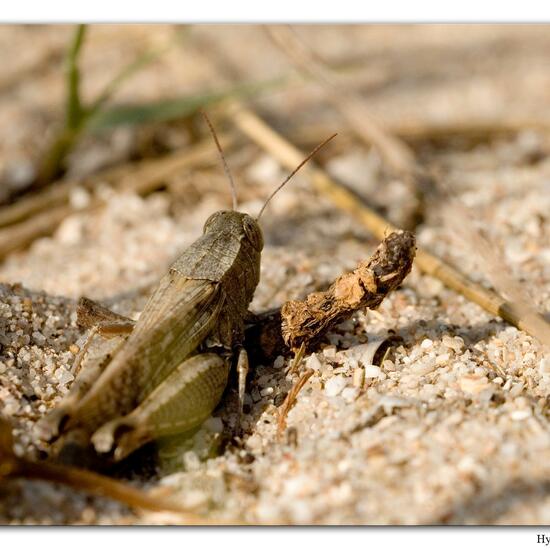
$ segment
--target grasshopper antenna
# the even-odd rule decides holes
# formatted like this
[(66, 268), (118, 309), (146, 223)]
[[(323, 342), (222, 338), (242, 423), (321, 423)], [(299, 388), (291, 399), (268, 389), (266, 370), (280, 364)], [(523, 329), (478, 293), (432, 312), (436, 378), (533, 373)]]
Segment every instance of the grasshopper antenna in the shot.
[(200, 111), (207, 124), (212, 135), (221, 158), (223, 164), (224, 170), (229, 181), (231, 190), (233, 207), (232, 208), (234, 211), (237, 210), (237, 200), (236, 187), (227, 163), (216, 133), (214, 128), (205, 111)]
[(334, 134), (328, 138), (318, 145), (309, 154), (290, 174), (273, 192), (268, 198), (265, 202), (260, 211), (256, 219), (258, 222), (266, 207), (271, 200), (301, 168), (323, 147), (335, 137), (338, 135)]

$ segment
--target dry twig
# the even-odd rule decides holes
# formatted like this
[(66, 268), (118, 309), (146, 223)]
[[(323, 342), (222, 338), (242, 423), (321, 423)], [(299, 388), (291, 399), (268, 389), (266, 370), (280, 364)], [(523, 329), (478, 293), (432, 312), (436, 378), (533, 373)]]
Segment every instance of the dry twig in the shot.
[(306, 349), (305, 343), (302, 343), (299, 348), (295, 350), (293, 359), (287, 373), (290, 376), (298, 372), (305, 355)]
[(114, 499), (132, 508), (142, 509), (152, 511), (168, 511), (177, 513), (180, 517), (182, 522), (196, 524), (211, 523), (200, 516), (192, 513), (168, 499), (154, 496), (129, 485), (100, 474), (79, 468), (45, 462), (37, 462), (16, 456), (13, 450), (13, 442), (10, 424), (4, 419), (0, 417), (0, 481), (19, 478), (40, 480), (63, 484), (70, 487), (96, 496)]
[(380, 244), (375, 253), (369, 260), (360, 263), (354, 271), (338, 278), (327, 291), (311, 293), (304, 301), (287, 301), (281, 309), (283, 338), (291, 349), (296, 350), (302, 345), (309, 347), (313, 344), (332, 327), (350, 316), (359, 309), (368, 308), (374, 309), (378, 307), (387, 294), (400, 285), (412, 267), (415, 251), (415, 239), (413, 233), (400, 231), (391, 234)]
[[(449, 120), (441, 121), (423, 120), (420, 115), (418, 119), (389, 121), (384, 125), (387, 131), (396, 137), (413, 146), (426, 142), (434, 144), (444, 144), (458, 138), (462, 144), (466, 143), (470, 146), (479, 143), (486, 142), (496, 137), (509, 136), (529, 129), (547, 131), (549, 124), (542, 120), (534, 120), (528, 117), (521, 118), (499, 119), (481, 118), (465, 120)], [(332, 121), (312, 122), (306, 126), (294, 125), (293, 121), (289, 121), (288, 136), (293, 142), (309, 145), (317, 142), (319, 136), (343, 131), (336, 120)], [(351, 133), (340, 133), (338, 141), (334, 146), (338, 152), (348, 151), (350, 146), (356, 144), (356, 136)]]
[(311, 369), (307, 369), (300, 377), (288, 393), (278, 412), (278, 419), (277, 434), (280, 438), (286, 427), (286, 419), (289, 412), (294, 405), (296, 401), (297, 396), (308, 380), (315, 372)]
[(368, 260), (360, 263), (356, 269), (337, 278), (326, 292), (313, 292), (302, 301), (287, 301), (280, 310), (271, 311), (257, 316), (247, 326), (245, 345), (253, 361), (261, 362), (265, 360), (270, 360), (280, 354), (286, 354), (290, 351), (296, 355), (288, 374), (296, 372), (304, 353), (318, 342), (325, 333), (360, 309), (378, 307), (387, 294), (399, 286), (410, 271), (415, 253), (415, 239), (412, 233), (405, 231), (396, 231), (387, 236)]

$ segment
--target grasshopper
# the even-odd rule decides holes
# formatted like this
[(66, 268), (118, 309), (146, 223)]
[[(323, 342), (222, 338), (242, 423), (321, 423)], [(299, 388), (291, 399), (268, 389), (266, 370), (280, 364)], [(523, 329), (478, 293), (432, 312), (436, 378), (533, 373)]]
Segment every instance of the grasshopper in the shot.
[(238, 212), (235, 186), (214, 129), (205, 115), (231, 186), (233, 201), (233, 210), (215, 212), (205, 221), (203, 235), (184, 251), (162, 278), (136, 323), (99, 306), (90, 314), (95, 323), (79, 355), (83, 356), (91, 339), (96, 335), (129, 334), (106, 366), (80, 371), (67, 398), (38, 424), (42, 438), (50, 441), (76, 430), (85, 431), (97, 453), (109, 453), (115, 461), (119, 461), (147, 442), (165, 436), (192, 431), (208, 418), (219, 402), (226, 387), (231, 365), (235, 359), (238, 377), (239, 415), (242, 411), (248, 365), (248, 357), (243, 345), (245, 319), (260, 277), (260, 263), (263, 240), (259, 219), (270, 200), (317, 151), (335, 136), (331, 137), (316, 147), (267, 199), (256, 219), (245, 213)]

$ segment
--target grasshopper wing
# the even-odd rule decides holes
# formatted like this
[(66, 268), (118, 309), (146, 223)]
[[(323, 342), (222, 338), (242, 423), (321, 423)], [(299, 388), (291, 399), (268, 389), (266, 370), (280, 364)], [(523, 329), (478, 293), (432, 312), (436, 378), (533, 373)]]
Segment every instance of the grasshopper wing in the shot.
[(179, 364), (192, 354), (215, 327), (225, 300), (220, 283), (199, 279), (188, 279), (175, 272), (169, 272), (162, 280), (143, 311), (133, 331), (117, 354), (86, 395), (67, 424), (67, 429), (77, 424), (93, 431), (110, 419), (128, 413), (147, 397)]

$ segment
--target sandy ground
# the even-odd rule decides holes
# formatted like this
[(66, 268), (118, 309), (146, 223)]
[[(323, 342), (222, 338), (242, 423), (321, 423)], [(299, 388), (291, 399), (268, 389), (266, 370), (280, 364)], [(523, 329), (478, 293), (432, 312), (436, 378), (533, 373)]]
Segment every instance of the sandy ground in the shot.
[[(135, 474), (131, 482), (144, 487), (169, 486), (182, 503), (220, 521), (242, 520), (253, 523), (340, 524), (546, 524), (550, 523), (548, 394), (550, 389), (550, 357), (537, 340), (497, 319), (416, 269), (376, 312), (360, 312), (336, 328), (304, 363), (314, 371), (290, 413), (285, 437), (276, 437), (277, 408), (298, 376), (288, 374), (289, 360), (279, 356), (273, 364), (255, 365), (248, 382), (243, 448), (228, 447), (220, 456), (208, 457), (208, 450), (231, 420), (234, 391), (185, 448), (165, 452), (171, 459), (153, 475)], [(0, 266), (0, 412), (12, 420), (18, 453), (46, 450), (36, 437), (33, 424), (65, 394), (73, 381), (74, 344), (81, 345), (84, 334), (76, 327), (75, 300), (84, 294), (136, 319), (152, 286), (179, 252), (201, 234), (202, 224), (211, 213), (231, 204), (220, 168), (167, 182), (167, 189), (142, 197), (98, 185), (94, 193), (106, 202), (99, 210), (77, 212), (64, 220), (53, 235), (36, 240), (27, 250), (9, 255)], [(303, 35), (330, 59), (358, 63), (353, 79), (374, 112), (389, 124), (424, 124), (506, 116), (527, 120), (548, 121), (550, 36), (547, 27), (357, 27), (343, 31), (335, 26), (303, 29)], [(473, 141), (459, 138), (443, 143), (416, 143), (422, 159), (442, 172), (449, 185), (502, 247), (509, 270), (523, 284), (542, 313), (550, 310), (550, 167), (547, 137), (542, 130), (525, 129), (511, 135)], [(266, 244), (263, 252), (261, 280), (251, 309), (262, 311), (322, 287), (369, 255), (378, 243), (298, 176), (273, 202), (263, 220)], [(70, 34), (70, 28), (0, 28), (0, 48), (9, 62), (2, 82), (0, 168), (12, 186), (24, 181), (59, 109), (63, 90), (57, 58)], [(4, 523), (171, 523), (170, 514), (133, 514), (121, 505), (46, 483), (19, 481), (0, 486), (0, 520)], [(400, 225), (411, 196), (403, 184), (386, 176), (375, 153), (352, 144), (328, 158), (324, 165)], [(163, 43), (172, 28), (131, 26), (93, 28), (85, 55), (85, 93), (92, 97), (115, 69), (147, 44)], [(119, 100), (146, 100), (201, 89), (213, 79), (197, 57), (176, 48), (121, 89)], [(229, 56), (240, 57), (245, 77), (266, 78), (284, 73), (286, 65), (258, 28), (213, 27), (193, 30), (226, 47)], [(417, 229), (418, 242), (485, 284), (484, 265), (446, 223), (442, 199), (435, 195), (428, 200), (424, 221)], [(333, 128), (343, 123), (318, 101), (310, 85), (295, 87), (263, 97), (257, 107), (282, 130), (322, 122)], [(271, 158), (252, 148), (252, 154), (236, 152), (227, 159), (235, 167), (244, 210), (254, 215), (285, 173)], [(88, 138), (72, 157), (71, 173), (83, 173), (132, 156), (140, 131), (123, 128), (101, 138)], [(391, 335), (397, 337), (381, 364), (372, 366), (372, 346)], [(189, 184), (209, 178), (217, 183), (190, 201)], [(25, 55), (17, 62), (8, 54), (20, 44)], [(87, 194), (80, 190), (73, 199), (85, 203)], [(356, 373), (363, 369), (366, 381), (359, 386)], [(258, 48), (245, 47), (254, 39)]]

